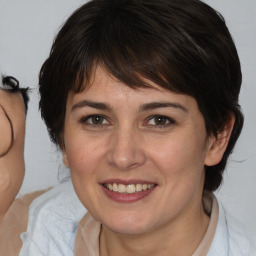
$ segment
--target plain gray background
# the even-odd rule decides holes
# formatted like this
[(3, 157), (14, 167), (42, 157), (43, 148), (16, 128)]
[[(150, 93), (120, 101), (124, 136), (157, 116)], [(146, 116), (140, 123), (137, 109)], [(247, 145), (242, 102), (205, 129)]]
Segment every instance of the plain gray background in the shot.
[[(86, 1), (76, 0), (0, 0), (0, 73), (15, 76), (23, 86), (30, 86), (32, 90), (27, 120), (26, 143), (25, 149), (26, 173), (24, 181), (20, 194), (49, 187), (57, 183), (58, 179), (62, 179), (68, 175), (61, 161), (61, 156), (50, 142), (47, 132), (38, 112), (38, 93), (37, 88), (39, 71), (43, 61), (47, 58), (54, 36), (71, 12)], [(250, 234), (255, 233), (256, 227), (256, 139), (256, 104), (255, 100), (256, 94), (255, 78), (256, 70), (256, 0), (207, 0), (206, 2), (219, 11), (223, 15), (232, 34), (238, 50), (242, 66), (243, 76), (243, 82), (240, 100), (245, 118), (245, 123), (243, 131), (234, 152), (229, 161), (222, 187), (216, 193), (229, 213), (241, 221)]]

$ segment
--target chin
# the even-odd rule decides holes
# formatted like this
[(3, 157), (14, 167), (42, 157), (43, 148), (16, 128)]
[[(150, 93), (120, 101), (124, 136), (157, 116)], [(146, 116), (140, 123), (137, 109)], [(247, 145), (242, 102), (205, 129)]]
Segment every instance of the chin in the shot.
[(140, 235), (148, 232), (153, 229), (153, 224), (152, 226), (153, 221), (150, 221), (146, 219), (142, 216), (134, 216), (128, 215), (130, 216), (121, 216), (114, 218), (110, 220), (106, 220), (106, 222), (102, 222), (105, 227), (115, 233), (126, 235)]

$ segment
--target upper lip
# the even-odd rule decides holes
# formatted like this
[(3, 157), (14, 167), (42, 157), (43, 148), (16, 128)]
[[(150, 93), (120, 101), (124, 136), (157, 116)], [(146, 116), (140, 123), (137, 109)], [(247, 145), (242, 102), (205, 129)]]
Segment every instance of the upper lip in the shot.
[(126, 180), (122, 179), (109, 179), (105, 180), (99, 183), (104, 184), (114, 184), (112, 183), (121, 184), (127, 185), (132, 184), (156, 184), (156, 182), (146, 180), (136, 179), (130, 179)]

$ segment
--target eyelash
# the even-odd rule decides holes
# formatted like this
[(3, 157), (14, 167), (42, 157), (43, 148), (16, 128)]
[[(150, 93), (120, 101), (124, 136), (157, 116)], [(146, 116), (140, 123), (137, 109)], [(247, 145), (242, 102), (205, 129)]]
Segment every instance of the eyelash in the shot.
[(150, 117), (147, 120), (146, 125), (148, 125), (151, 120), (154, 120), (155, 124), (156, 122), (157, 118), (159, 122), (159, 119), (163, 119), (165, 122), (164, 124), (160, 124), (150, 125), (150, 126), (154, 127), (154, 126), (158, 128), (165, 128), (170, 126), (176, 123), (175, 120), (174, 120), (171, 118), (166, 116), (160, 115), (154, 115)]
[[(165, 128), (170, 126), (176, 123), (172, 118), (166, 116), (160, 115), (152, 115), (154, 116), (150, 116), (146, 121), (143, 126), (147, 126), (159, 128)], [(86, 116), (81, 118), (80, 121), (83, 125), (87, 125), (95, 127), (99, 127), (106, 126), (110, 125), (110, 123), (105, 116), (97, 114), (93, 114), (93, 115)], [(98, 124), (97, 123), (93, 123), (93, 118), (100, 118), (98, 119), (102, 122)], [(157, 119), (161, 122), (160, 118), (161, 120), (165, 122), (162, 124), (156, 124)], [(152, 120), (156, 123), (154, 124), (150, 124), (151, 119)]]
[[(83, 117), (80, 119), (80, 123), (87, 125), (98, 127), (99, 127), (103, 125), (107, 125), (109, 124), (104, 124), (105, 120), (106, 121), (109, 123), (107, 119), (102, 115), (101, 115), (93, 114), (95, 115), (91, 115)], [(93, 118), (99, 118), (104, 122), (99, 124), (93, 123), (93, 122)], [(88, 121), (91, 119), (91, 122)]]

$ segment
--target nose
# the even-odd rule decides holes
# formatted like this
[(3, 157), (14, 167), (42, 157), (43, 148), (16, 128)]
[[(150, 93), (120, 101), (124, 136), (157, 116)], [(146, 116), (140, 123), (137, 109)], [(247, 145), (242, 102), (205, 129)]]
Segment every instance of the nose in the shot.
[(146, 156), (142, 141), (142, 135), (137, 131), (127, 128), (122, 129), (118, 129), (111, 137), (111, 141), (109, 147), (107, 158), (108, 163), (114, 167), (120, 170), (126, 170), (133, 169), (140, 166), (144, 164), (146, 160)]

